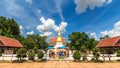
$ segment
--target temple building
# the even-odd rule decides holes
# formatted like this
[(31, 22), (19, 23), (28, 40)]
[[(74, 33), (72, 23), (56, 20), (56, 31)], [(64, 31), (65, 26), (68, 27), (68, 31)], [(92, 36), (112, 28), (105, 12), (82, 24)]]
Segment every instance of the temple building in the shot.
[(4, 36), (0, 36), (0, 48), (4, 54), (13, 54), (15, 52), (13, 51), (19, 48), (22, 48), (23, 47), (21, 43), (17, 40), (12, 38), (9, 38)]
[(56, 37), (50, 38), (48, 50), (47, 52), (47, 56), (50, 57), (47, 59), (52, 58), (56, 60), (63, 58), (61, 59), (63, 59), (68, 57), (69, 55), (69, 49), (70, 48), (66, 47), (66, 42), (64, 37), (63, 39), (60, 32), (58, 32), (58, 37)]
[(97, 47), (100, 48), (114, 48), (118, 47), (116, 48), (120, 47), (120, 36), (116, 36), (116, 37), (109, 38), (101, 40), (98, 44)]

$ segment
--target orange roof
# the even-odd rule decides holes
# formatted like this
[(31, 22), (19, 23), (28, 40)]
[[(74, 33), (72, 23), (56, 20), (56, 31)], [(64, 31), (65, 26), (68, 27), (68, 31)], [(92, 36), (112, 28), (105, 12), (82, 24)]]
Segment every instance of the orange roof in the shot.
[(2, 36), (0, 36), (0, 43), (1, 41), (0, 46), (13, 47), (19, 48), (23, 47), (18, 40), (15, 39)]
[[(55, 36), (54, 38), (50, 38), (50, 41), (48, 42), (57, 42), (57, 38)], [(62, 42), (65, 42), (65, 38), (62, 38)]]
[(97, 47), (111, 47), (116, 46), (120, 46), (120, 43), (118, 41), (120, 40), (120, 36), (116, 36), (118, 37), (109, 38), (101, 40), (98, 44)]

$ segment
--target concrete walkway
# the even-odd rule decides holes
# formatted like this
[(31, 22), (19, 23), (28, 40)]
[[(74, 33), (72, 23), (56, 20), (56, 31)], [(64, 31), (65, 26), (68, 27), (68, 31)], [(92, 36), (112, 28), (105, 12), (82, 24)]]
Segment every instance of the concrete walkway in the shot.
[(0, 63), (0, 68), (120, 68), (120, 63), (82, 63), (78, 62), (66, 61), (46, 61), (48, 62), (39, 63), (41, 62), (37, 63)]

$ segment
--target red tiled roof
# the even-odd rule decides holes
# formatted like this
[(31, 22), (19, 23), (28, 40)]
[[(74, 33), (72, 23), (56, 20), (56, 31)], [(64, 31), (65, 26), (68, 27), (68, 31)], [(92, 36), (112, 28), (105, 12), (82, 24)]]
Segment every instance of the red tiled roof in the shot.
[[(54, 38), (50, 38), (50, 41), (48, 42), (57, 42), (57, 38), (55, 36)], [(62, 42), (65, 42), (65, 38), (62, 38)]]
[(0, 45), (0, 46), (13, 47), (19, 48), (23, 47), (18, 40), (6, 37), (2, 36), (0, 36), (0, 42), (2, 42)]
[(116, 36), (118, 37), (109, 38), (101, 40), (98, 44), (97, 47), (111, 47), (116, 46), (120, 46), (120, 44), (118, 44), (116, 43), (120, 40), (120, 36)]

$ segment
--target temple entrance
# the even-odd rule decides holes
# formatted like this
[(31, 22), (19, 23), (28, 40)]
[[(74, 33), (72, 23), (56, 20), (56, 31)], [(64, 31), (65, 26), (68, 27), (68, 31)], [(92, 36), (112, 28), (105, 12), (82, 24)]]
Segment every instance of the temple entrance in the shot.
[(69, 52), (68, 54), (69, 51), (65, 49), (51, 49), (49, 52), (49, 57), (57, 60), (58, 59), (64, 59), (68, 57), (69, 57)]
[(50, 39), (48, 50), (47, 54), (48, 53), (47, 55), (50, 55), (47, 57), (55, 59), (56, 60), (60, 59), (64, 59), (68, 57), (69, 57), (69, 47), (66, 47), (66, 43), (65, 38), (63, 38), (62, 39), (61, 34), (62, 33), (58, 32), (58, 37), (56, 37), (50, 38)]

